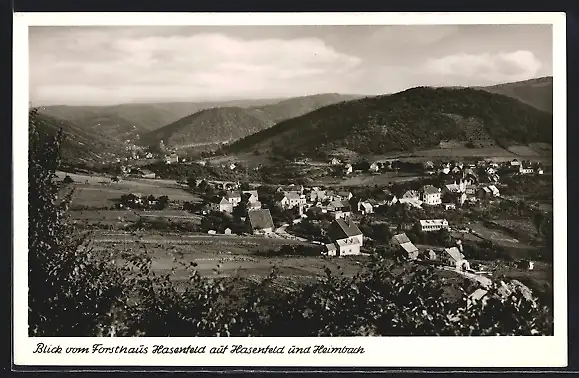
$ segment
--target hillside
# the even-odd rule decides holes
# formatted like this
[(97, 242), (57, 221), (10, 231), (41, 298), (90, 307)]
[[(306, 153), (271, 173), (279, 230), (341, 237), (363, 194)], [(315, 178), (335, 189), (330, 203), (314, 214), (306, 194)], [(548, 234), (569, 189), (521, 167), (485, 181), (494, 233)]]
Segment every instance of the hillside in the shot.
[(540, 78), (517, 82), (501, 84), (487, 87), (481, 87), (479, 88), (493, 93), (500, 94), (514, 98), (520, 101), (533, 106), (540, 110), (546, 111), (552, 113), (553, 101), (553, 78), (549, 76)]
[(85, 130), (70, 122), (62, 120), (43, 114), (35, 114), (34, 120), (41, 134), (50, 135), (55, 135), (61, 128), (64, 136), (60, 151), (62, 160), (69, 163), (90, 162), (101, 162), (123, 154), (123, 145), (119, 142)]
[(253, 115), (251, 111), (237, 107), (223, 107), (202, 110), (161, 128), (142, 135), (139, 144), (152, 146), (157, 145), (162, 141), (167, 146), (178, 148), (191, 147), (224, 142), (238, 139), (262, 130), (273, 125), (273, 123), (260, 119)]
[(380, 154), (384, 153), (434, 147), (442, 140), (468, 140), (465, 125), (470, 129), (469, 134), (473, 134), (472, 128), (480, 125), (480, 135), (485, 135), (503, 145), (537, 142), (552, 143), (552, 115), (509, 97), (469, 88), (435, 88), (419, 87), (391, 95), (360, 99), (327, 106), (302, 116), (281, 122), (270, 128), (249, 136), (227, 147), (226, 151), (233, 153), (257, 150), (271, 152), (274, 148), (303, 153), (307, 155), (314, 155), (318, 152), (327, 153), (336, 148), (346, 148), (355, 152)]
[(254, 115), (266, 122), (274, 123), (301, 115), (330, 104), (337, 102), (351, 99), (355, 97), (350, 95), (323, 94), (321, 95), (307, 96), (288, 99), (268, 99), (203, 102), (140, 103), (105, 106), (67, 106), (63, 105), (42, 107), (40, 113), (75, 123), (80, 128), (106, 136), (123, 140), (128, 139), (133, 140), (138, 139), (140, 135), (163, 127), (202, 110), (218, 107), (235, 107), (251, 109)]
[(306, 114), (325, 106), (362, 97), (358, 95), (345, 95), (334, 93), (328, 93), (309, 96), (305, 96), (292, 98), (275, 103), (261, 106), (247, 108), (262, 119), (276, 123)]

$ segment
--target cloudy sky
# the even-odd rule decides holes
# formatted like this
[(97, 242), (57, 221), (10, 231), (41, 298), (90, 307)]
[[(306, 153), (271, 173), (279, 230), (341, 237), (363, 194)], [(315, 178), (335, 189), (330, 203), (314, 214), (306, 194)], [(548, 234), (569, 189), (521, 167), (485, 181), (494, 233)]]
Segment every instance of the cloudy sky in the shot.
[(30, 96), (33, 105), (67, 104), (72, 105), (95, 105), (133, 102), (200, 101), (224, 99), (288, 97), (322, 93), (387, 94), (418, 86), (461, 86), (486, 85), (552, 75), (552, 37), (550, 25), (441, 25), (413, 26), (400, 25), (396, 26), (214, 26), (123, 27), (111, 26), (87, 27), (29, 27), (30, 71)]

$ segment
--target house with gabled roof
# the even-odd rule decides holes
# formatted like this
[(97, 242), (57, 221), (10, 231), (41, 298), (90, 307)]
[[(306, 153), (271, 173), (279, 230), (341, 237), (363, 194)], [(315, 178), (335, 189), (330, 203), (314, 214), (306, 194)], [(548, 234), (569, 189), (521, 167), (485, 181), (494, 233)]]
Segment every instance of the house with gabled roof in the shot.
[(306, 204), (306, 199), (305, 195), (302, 195), (297, 192), (284, 192), (283, 196), (279, 202), (281, 207), (285, 209), (289, 209), (293, 208), (297, 206), (302, 206)]
[(402, 250), (408, 258), (413, 260), (418, 258), (419, 252), (418, 248), (413, 244), (405, 233), (401, 233), (393, 236), (390, 240), (390, 244), (395, 248)]
[(435, 205), (439, 205), (442, 203), (441, 198), (441, 190), (431, 185), (425, 185), (422, 189), (421, 191), (422, 197), (421, 199), (425, 204), (435, 206)]
[(354, 221), (350, 217), (345, 217), (347, 218), (334, 220), (328, 229), (327, 234), (335, 246), (335, 256), (356, 255), (361, 253), (360, 249), (363, 245), (363, 235), (362, 233)]
[(261, 209), (255, 210), (248, 211), (248, 217), (251, 228), (254, 235), (263, 234), (267, 234), (273, 232), (274, 228), (274, 224), (269, 209)]
[(213, 211), (231, 213), (233, 210), (233, 206), (230, 201), (229, 201), (224, 197), (215, 197), (209, 204), (209, 208)]
[(225, 195), (225, 198), (231, 203), (233, 207), (237, 206), (241, 201), (241, 194), (238, 192), (231, 191), (227, 191)]

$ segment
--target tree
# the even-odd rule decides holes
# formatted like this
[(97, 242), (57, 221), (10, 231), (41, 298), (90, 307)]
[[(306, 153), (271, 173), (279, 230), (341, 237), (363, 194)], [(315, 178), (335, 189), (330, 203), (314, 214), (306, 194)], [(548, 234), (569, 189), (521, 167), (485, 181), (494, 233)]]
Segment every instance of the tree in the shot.
[(28, 208), (29, 222), (28, 261), (29, 315), (28, 320), (30, 336), (82, 336), (109, 333), (112, 322), (111, 313), (116, 306), (122, 306), (122, 302), (119, 298), (122, 292), (122, 273), (110, 262), (114, 259), (107, 254), (93, 253), (85, 235), (66, 222), (66, 212), (73, 192), (61, 201), (58, 197), (58, 186), (55, 173), (60, 161), (59, 153), (63, 135), (61, 131), (55, 135), (46, 134), (39, 129), (41, 125), (35, 110), (31, 110), (29, 116), (29, 147), (28, 166), (29, 199)]

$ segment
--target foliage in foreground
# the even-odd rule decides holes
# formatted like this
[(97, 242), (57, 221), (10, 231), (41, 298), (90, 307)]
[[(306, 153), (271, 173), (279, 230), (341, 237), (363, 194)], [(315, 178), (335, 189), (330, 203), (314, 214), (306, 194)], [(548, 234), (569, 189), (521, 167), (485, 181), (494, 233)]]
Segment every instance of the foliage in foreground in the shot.
[(443, 285), (430, 268), (401, 261), (395, 262), (376, 258), (365, 273), (350, 278), (332, 275), (328, 270), (325, 278), (292, 291), (271, 292), (277, 281), (276, 272), (257, 283), (246, 282), (239, 278), (212, 280), (201, 277), (195, 270), (195, 262), (185, 267), (189, 273), (187, 283), (176, 283), (171, 274), (160, 276), (152, 269), (152, 258), (145, 252), (134, 251), (123, 256), (92, 251), (88, 236), (80, 234), (66, 221), (66, 207), (70, 198), (59, 199), (55, 175), (61, 136), (51, 137), (39, 134), (35, 126), (35, 112), (30, 115), (29, 186), (29, 335), (34, 336), (331, 336), (368, 335), (524, 335), (553, 333), (551, 310), (517, 292), (507, 296), (499, 295), (498, 288), (490, 289), (487, 300), (466, 308), (467, 291), (463, 292), (463, 302), (450, 302), (442, 299)]

